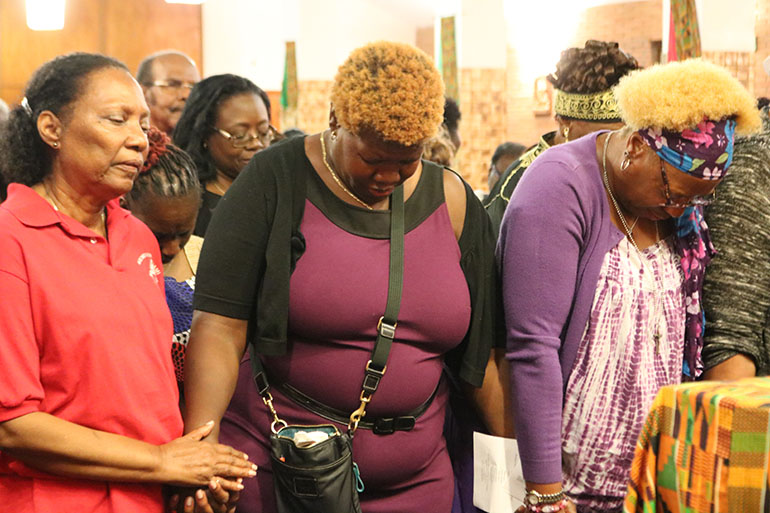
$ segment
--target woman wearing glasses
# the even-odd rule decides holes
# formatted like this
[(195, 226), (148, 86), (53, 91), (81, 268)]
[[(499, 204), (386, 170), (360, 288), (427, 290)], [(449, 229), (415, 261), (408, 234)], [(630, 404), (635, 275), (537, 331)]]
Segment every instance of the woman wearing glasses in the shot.
[(749, 132), (760, 125), (752, 96), (725, 70), (698, 59), (640, 70), (622, 79), (614, 92), (626, 128), (610, 132), (599, 132), (545, 151), (532, 165), (533, 171), (524, 175), (504, 215), (498, 250), (503, 279), (508, 357), (511, 363), (516, 430), (528, 492), (527, 499), (529, 511), (557, 510), (582, 511), (621, 511), (636, 440), (651, 402), (660, 387), (681, 381), (683, 373), (694, 379), (701, 373), (702, 319), (701, 296), (702, 273), (713, 252), (701, 211), (731, 164), (734, 132)]
[(197, 166), (200, 182), (204, 188), (203, 198), (194, 234), (203, 237), (214, 209), (221, 198), (241, 171), (255, 154), (269, 145), (273, 138), (274, 130), (270, 125), (271, 115), (269, 98), (265, 92), (246, 78), (230, 74), (210, 76), (196, 84), (187, 100), (185, 108), (173, 134), (174, 143), (189, 154)]

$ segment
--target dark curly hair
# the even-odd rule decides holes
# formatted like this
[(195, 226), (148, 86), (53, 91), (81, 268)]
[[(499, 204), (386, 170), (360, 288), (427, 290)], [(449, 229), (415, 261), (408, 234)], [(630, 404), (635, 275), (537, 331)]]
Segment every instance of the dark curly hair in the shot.
[(37, 118), (42, 111), (49, 111), (57, 116), (61, 117), (83, 92), (89, 75), (104, 68), (118, 68), (130, 73), (125, 65), (116, 59), (99, 54), (83, 53), (78, 52), (57, 57), (41, 66), (34, 74), (27, 85), (25, 92), (27, 107), (20, 105), (15, 107), (11, 112), (8, 120), (0, 130), (0, 172), (7, 183), (17, 182), (26, 185), (33, 185), (40, 182), (50, 173), (53, 153), (51, 149), (41, 138), (37, 128)]
[(443, 125), (446, 126), (449, 131), (457, 131), (459, 122), (461, 119), (461, 113), (458, 105), (456, 101), (449, 97), (445, 97), (444, 111), (443, 116)]
[(568, 93), (589, 94), (607, 90), (617, 84), (621, 78), (630, 72), (640, 68), (636, 59), (620, 49), (618, 43), (593, 40), (587, 40), (584, 48), (570, 48), (562, 52), (560, 60), (556, 65), (556, 71), (547, 77), (555, 88)]
[(191, 194), (195, 194), (200, 198), (201, 188), (194, 162), (183, 150), (172, 144), (166, 134), (153, 127), (148, 134), (149, 146), (148, 156), (142, 172), (137, 178), (131, 191), (124, 196), (129, 207), (142, 201), (148, 193), (163, 198), (172, 198), (185, 197)]
[(213, 179), (216, 175), (216, 170), (214, 164), (204, 143), (214, 131), (218, 108), (224, 101), (234, 96), (245, 93), (253, 93), (261, 98), (267, 110), (269, 121), (271, 117), (271, 107), (269, 99), (266, 93), (252, 82), (244, 77), (231, 74), (222, 74), (208, 77), (195, 85), (186, 101), (185, 107), (172, 135), (174, 143), (188, 153), (196, 165), (200, 182), (205, 183)]

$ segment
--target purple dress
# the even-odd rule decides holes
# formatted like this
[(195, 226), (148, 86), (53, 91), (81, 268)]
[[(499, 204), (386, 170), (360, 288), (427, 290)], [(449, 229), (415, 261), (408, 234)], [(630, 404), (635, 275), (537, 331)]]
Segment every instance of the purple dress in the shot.
[[(360, 496), (364, 513), (391, 512), (449, 513), (453, 498), (453, 473), (442, 432), (448, 395), (447, 384), (441, 381), (444, 354), (461, 343), (469, 327), (471, 310), (468, 286), (460, 265), (460, 252), (444, 201), (420, 222), (406, 222), (404, 283), (396, 340), (392, 347), (385, 376), (367, 411), (368, 417), (399, 416), (420, 406), (439, 387), (435, 398), (411, 431), (398, 431), (389, 435), (377, 435), (359, 428), (354, 439), (353, 453), (366, 489)], [(314, 178), (301, 226), (308, 247), (291, 275), (290, 289), (289, 330), (290, 351), (287, 356), (263, 358), (272, 382), (287, 382), (300, 391), (336, 409), (351, 412), (357, 408), (365, 364), (370, 357), (377, 321), (384, 311), (387, 296), (389, 241), (379, 233), (369, 233), (370, 220), (387, 219), (389, 212), (371, 212), (343, 203)], [(220, 441), (245, 451), (260, 468), (256, 479), (248, 480), (237, 509), (243, 513), (270, 513), (276, 511), (268, 450), (271, 419), (253, 384), (248, 354), (241, 365), (236, 391), (222, 422)], [(273, 386), (272, 393), (279, 416), (291, 424), (324, 424), (330, 422), (295, 404)]]

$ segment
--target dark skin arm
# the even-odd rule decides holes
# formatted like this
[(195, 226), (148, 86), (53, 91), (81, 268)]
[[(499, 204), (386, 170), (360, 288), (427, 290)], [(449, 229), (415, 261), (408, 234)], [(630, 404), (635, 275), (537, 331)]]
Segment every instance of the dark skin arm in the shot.
[[(514, 437), (513, 417), (510, 396), (508, 362), (504, 359), (504, 349), (493, 349), (488, 360), (483, 384), (479, 388), (467, 385), (463, 388), (465, 392), (475, 405), (483, 421), (491, 433), (496, 436)], [(465, 187), (461, 180), (453, 173), (444, 171), (444, 192), (451, 222), (456, 238), (460, 239), (464, 226), (466, 211), (466, 194)]]
[(475, 405), (477, 410), (489, 432), (495, 436), (510, 438), (515, 438), (515, 432), (512, 405), (509, 393), (510, 388), (509, 377), (509, 365), (504, 356), (504, 348), (494, 348), (491, 353), (487, 365), (483, 384), (481, 388), (465, 385), (465, 392)]
[(186, 401), (185, 430), (189, 429), (202, 419), (213, 419), (215, 424), (210, 434), (204, 439), (213, 442), (218, 440), (220, 421), (233, 395), (237, 381), (239, 365), (246, 347), (247, 321), (195, 310), (193, 317), (190, 340), (187, 348), (185, 360), (185, 395)]
[(704, 372), (704, 379), (709, 380), (732, 380), (756, 376), (756, 366), (753, 360), (748, 356), (741, 354), (736, 354)]
[(54, 474), (79, 479), (90, 479), (106, 481), (164, 483), (190, 486), (203, 485), (220, 476), (231, 476), (232, 482), (221, 477), (221, 482), (235, 490), (242, 487), (235, 479), (255, 475), (254, 470), (243, 453), (222, 445), (202, 444), (198, 441), (210, 432), (212, 426), (204, 421), (204, 426), (192, 429), (188, 435), (158, 446), (123, 436), (93, 429), (73, 423), (43, 412), (34, 412), (0, 423), (0, 449), (31, 467)]
[[(201, 418), (214, 419), (214, 425), (210, 433), (203, 439), (208, 442), (217, 443), (221, 419), (233, 395), (237, 380), (240, 361), (246, 348), (247, 321), (230, 318), (202, 311), (194, 311), (190, 340), (186, 351), (185, 362), (185, 391), (186, 405), (184, 416), (186, 433)], [(238, 492), (231, 489), (224, 490), (221, 485), (213, 488), (210, 483), (208, 492), (188, 490), (176, 491), (170, 498), (169, 509), (183, 513), (199, 512), (206, 513), (232, 513), (238, 498)]]

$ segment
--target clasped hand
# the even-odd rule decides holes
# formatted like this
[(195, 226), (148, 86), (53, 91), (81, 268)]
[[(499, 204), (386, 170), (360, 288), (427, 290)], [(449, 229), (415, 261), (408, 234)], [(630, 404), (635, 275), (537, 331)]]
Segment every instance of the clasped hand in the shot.
[[(242, 479), (256, 476), (257, 466), (248, 461), (247, 455), (228, 446), (200, 441), (213, 430), (213, 422), (209, 422), (185, 435), (159, 447), (160, 456), (160, 469), (167, 484), (188, 488), (181, 491), (177, 490), (171, 495), (168, 506), (171, 511), (213, 513), (222, 513), (233, 511), (240, 491), (243, 487)], [(200, 488), (197, 491), (188, 487)], [(204, 486), (208, 493), (202, 491)]]

